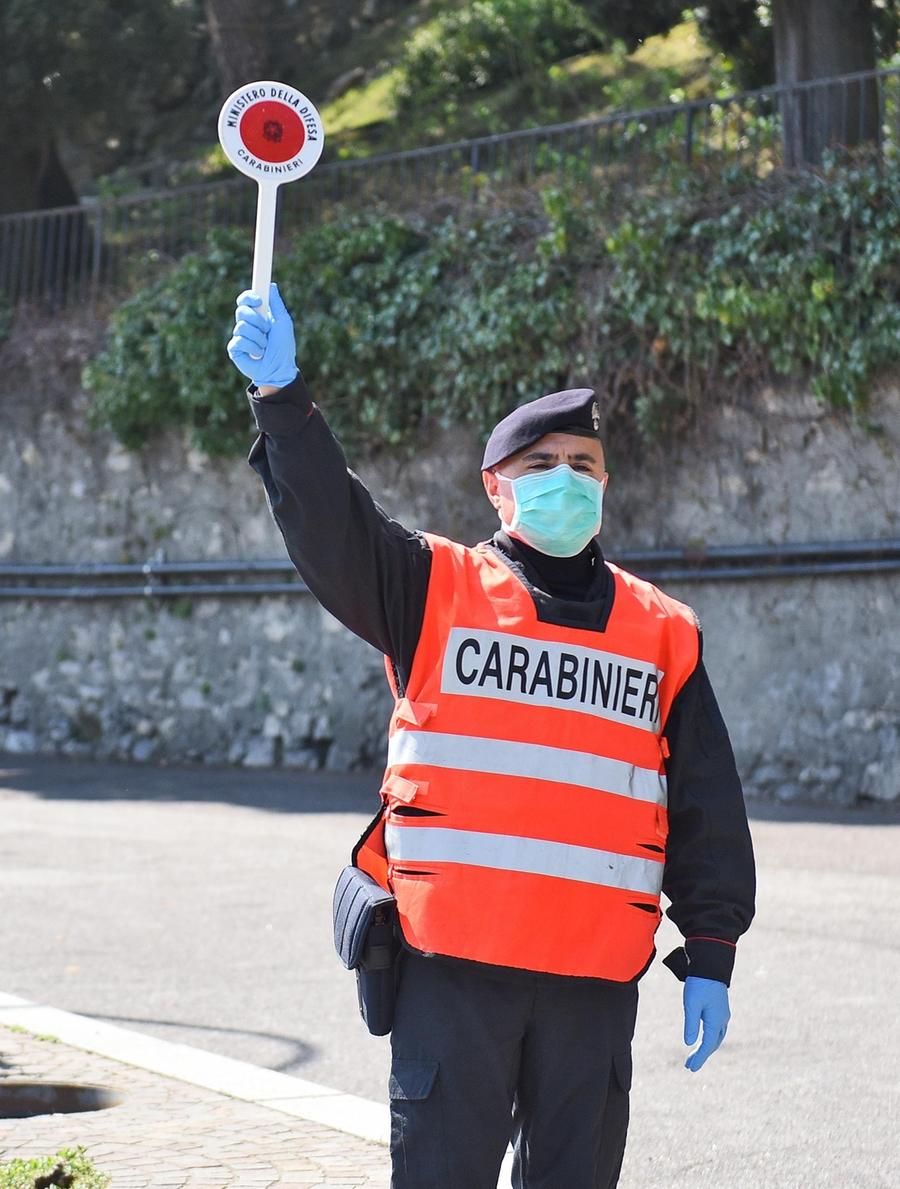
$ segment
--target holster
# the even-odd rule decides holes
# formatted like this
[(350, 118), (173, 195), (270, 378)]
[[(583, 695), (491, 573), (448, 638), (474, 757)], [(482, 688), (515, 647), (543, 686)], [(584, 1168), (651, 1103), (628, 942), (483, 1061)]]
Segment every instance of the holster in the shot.
[(353, 866), (348, 866), (341, 872), (335, 888), (333, 906), (335, 948), (343, 964), (356, 972), (360, 1013), (370, 1033), (374, 1035), (386, 1035), (392, 1028), (400, 946), (396, 930), (395, 898), (366, 873)]

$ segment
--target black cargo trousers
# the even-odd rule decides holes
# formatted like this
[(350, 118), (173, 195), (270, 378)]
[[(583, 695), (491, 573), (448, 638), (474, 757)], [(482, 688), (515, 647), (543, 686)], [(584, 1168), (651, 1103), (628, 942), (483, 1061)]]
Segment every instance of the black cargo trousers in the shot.
[(475, 967), (422, 958), (403, 951), (392, 1039), (392, 1065), (390, 1078), (392, 1189), (496, 1189), (499, 1170), (511, 1137), (517, 1149), (512, 1183), (518, 1189), (613, 1189), (619, 1180), (628, 1123), (632, 1041), (638, 1002), (638, 984), (614, 984), (523, 975), (516, 978), (493, 975)]

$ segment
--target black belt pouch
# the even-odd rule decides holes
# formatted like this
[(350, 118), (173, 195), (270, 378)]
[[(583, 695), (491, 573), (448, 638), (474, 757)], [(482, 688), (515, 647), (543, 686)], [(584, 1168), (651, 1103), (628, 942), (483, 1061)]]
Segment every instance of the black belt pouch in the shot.
[(366, 873), (355, 867), (349, 866), (342, 871), (335, 888), (333, 906), (335, 948), (344, 966), (356, 972), (360, 1012), (370, 1034), (385, 1035), (392, 1029), (397, 978), (397, 963), (400, 947), (396, 931), (395, 899)]

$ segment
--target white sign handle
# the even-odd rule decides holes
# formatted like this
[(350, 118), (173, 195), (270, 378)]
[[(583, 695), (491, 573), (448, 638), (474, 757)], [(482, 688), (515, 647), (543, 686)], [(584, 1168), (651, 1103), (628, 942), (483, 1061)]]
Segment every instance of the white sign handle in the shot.
[(266, 318), (269, 313), (269, 293), (272, 274), (275, 226), (278, 185), (259, 181), (258, 186), (258, 196), (251, 289), (262, 298), (260, 313)]

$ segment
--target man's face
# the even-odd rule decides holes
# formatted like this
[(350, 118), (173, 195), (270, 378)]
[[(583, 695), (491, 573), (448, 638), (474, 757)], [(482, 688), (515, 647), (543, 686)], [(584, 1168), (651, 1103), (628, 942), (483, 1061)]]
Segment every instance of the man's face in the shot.
[(507, 484), (501, 488), (499, 475), (512, 479), (524, 475), (548, 470), (565, 463), (578, 473), (590, 476), (606, 485), (607, 478), (603, 448), (600, 440), (561, 432), (556, 432), (546, 435), (522, 451), (505, 459), (491, 470), (481, 472), (488, 499), (498, 512), (503, 523), (511, 523), (514, 512), (514, 500)]

